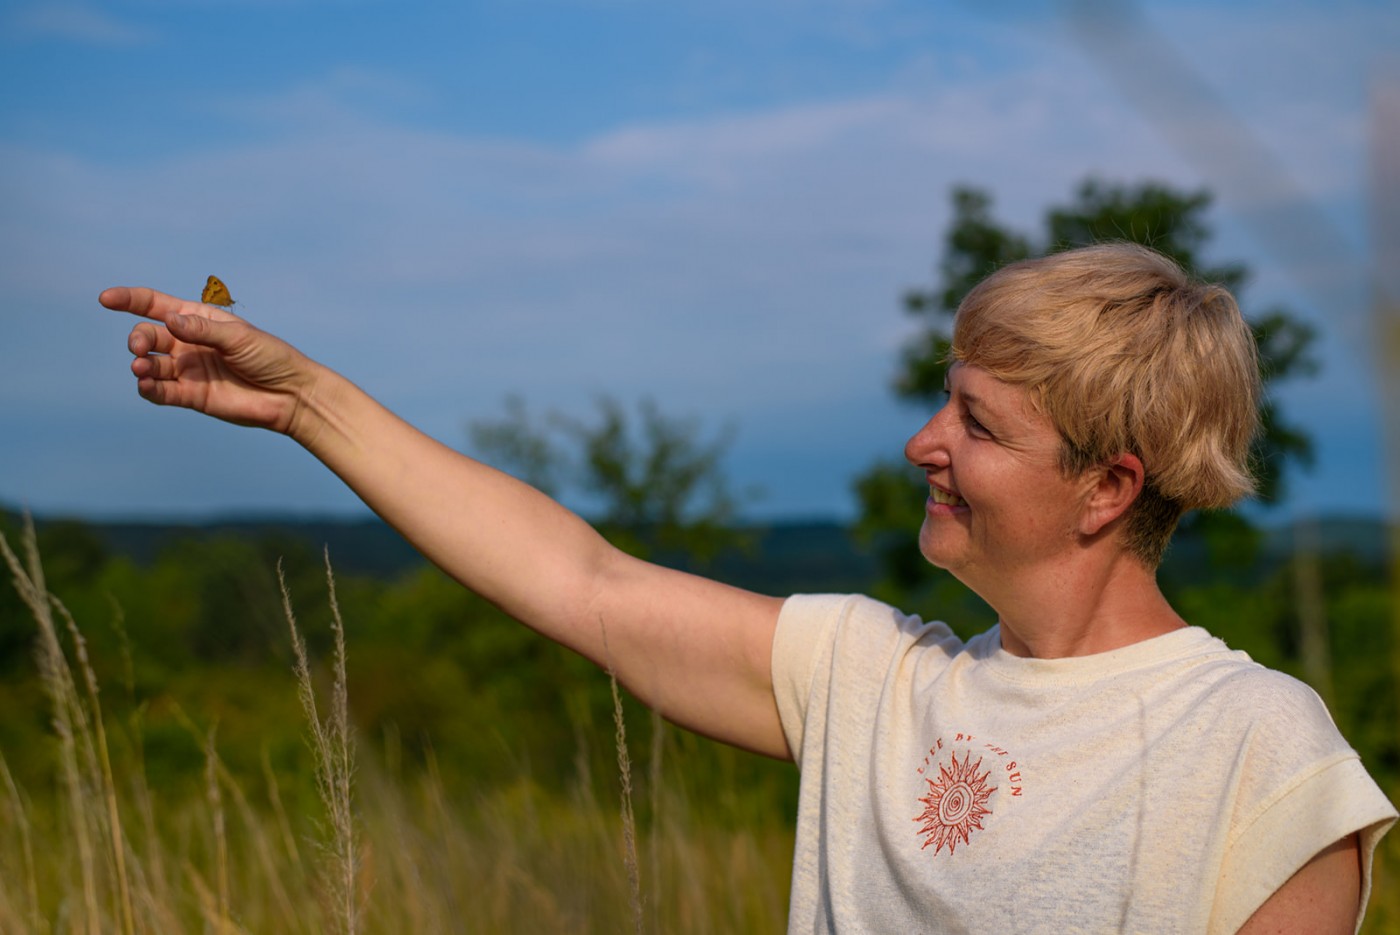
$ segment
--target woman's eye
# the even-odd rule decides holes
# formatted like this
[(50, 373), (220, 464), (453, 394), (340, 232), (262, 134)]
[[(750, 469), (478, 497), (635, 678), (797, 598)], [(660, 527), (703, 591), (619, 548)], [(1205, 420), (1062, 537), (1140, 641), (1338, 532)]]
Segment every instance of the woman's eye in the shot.
[[(980, 437), (991, 438), (993, 434), (972, 414), (964, 402), (959, 401), (960, 415), (969, 434)], [(941, 392), (942, 400), (939, 408), (953, 401), (950, 390), (946, 386)]]

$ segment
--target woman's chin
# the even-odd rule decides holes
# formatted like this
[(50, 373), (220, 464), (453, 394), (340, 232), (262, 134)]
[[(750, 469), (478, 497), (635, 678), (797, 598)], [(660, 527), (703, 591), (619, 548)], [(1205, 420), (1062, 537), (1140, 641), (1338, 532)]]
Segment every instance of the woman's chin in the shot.
[(935, 567), (954, 573), (959, 550), (947, 535), (935, 528), (931, 528), (930, 522), (926, 520), (920, 533), (919, 542), (920, 550), (925, 560)]

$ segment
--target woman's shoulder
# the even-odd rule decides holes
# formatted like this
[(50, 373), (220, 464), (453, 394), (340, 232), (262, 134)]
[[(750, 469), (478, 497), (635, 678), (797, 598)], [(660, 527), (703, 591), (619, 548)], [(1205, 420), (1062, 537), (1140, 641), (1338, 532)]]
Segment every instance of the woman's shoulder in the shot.
[(873, 676), (911, 653), (920, 654), (931, 651), (948, 660), (963, 651), (964, 643), (945, 622), (937, 620), (927, 620), (871, 597), (859, 594), (803, 594), (787, 597), (780, 615), (774, 646), (775, 654), (803, 662), (802, 669), (826, 657), (833, 666), (846, 670), (856, 669), (869, 672)]
[(1222, 640), (1199, 628), (1191, 628), (1195, 652), (1188, 655), (1190, 662), (1189, 668), (1199, 677), (1210, 680), (1220, 691), (1238, 700), (1252, 699), (1262, 704), (1277, 704), (1289, 710), (1325, 708), (1318, 693), (1307, 683), (1290, 674), (1264, 665), (1254, 660), (1247, 652), (1231, 648)]
[(1222, 726), (1231, 725), (1243, 740), (1266, 747), (1285, 745), (1302, 754), (1324, 755), (1350, 751), (1349, 746), (1338, 730), (1323, 699), (1313, 687), (1295, 676), (1260, 664), (1242, 652), (1230, 650), (1217, 640), (1220, 650), (1203, 655), (1191, 676), (1202, 681), (1203, 689), (1197, 701)]
[(835, 627), (856, 632), (871, 632), (889, 636), (902, 634), (918, 639), (931, 635), (938, 639), (949, 637), (957, 639), (948, 625), (940, 620), (926, 620), (917, 614), (908, 613), (885, 602), (863, 594), (799, 594), (787, 597), (782, 610), (782, 624), (806, 627)]

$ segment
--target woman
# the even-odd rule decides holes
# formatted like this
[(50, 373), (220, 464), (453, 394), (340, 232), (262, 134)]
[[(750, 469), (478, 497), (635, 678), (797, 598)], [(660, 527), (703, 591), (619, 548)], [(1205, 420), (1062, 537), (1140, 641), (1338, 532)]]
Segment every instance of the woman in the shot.
[(1351, 932), (1360, 924), (1375, 843), (1397, 816), (1305, 685), (1256, 665), (1177, 616), (1155, 585), (1155, 566), (1185, 510), (1226, 505), (1250, 490), (1245, 465), (1259, 394), (1254, 344), (1233, 300), (1224, 290), (1191, 282), (1171, 261), (1142, 248), (1110, 244), (1014, 265), (993, 275), (968, 296), (956, 318), (947, 403), (907, 445), (906, 456), (926, 472), (930, 491), (919, 546), (929, 561), (952, 572), (997, 610), (998, 624), (965, 645), (948, 630), (860, 596), (766, 597), (642, 562), (613, 549), (580, 519), (533, 489), (442, 446), (397, 418), (348, 381), (225, 311), (142, 289), (107, 289), (101, 304), (145, 317), (128, 338), (140, 395), (286, 434), (310, 450), (436, 564), (531, 627), (613, 670), (635, 695), (679, 724), (727, 743), (799, 763), (802, 777), (790, 925), (792, 931), (933, 931)]

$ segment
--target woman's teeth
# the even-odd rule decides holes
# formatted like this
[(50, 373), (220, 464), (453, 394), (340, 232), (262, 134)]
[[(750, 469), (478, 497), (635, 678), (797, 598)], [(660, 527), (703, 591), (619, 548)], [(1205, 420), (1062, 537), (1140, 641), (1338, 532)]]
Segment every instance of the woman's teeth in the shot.
[(962, 498), (954, 494), (946, 492), (936, 487), (931, 487), (931, 496), (935, 503), (952, 506), (964, 506), (965, 502)]

